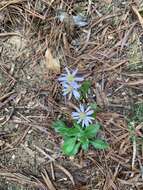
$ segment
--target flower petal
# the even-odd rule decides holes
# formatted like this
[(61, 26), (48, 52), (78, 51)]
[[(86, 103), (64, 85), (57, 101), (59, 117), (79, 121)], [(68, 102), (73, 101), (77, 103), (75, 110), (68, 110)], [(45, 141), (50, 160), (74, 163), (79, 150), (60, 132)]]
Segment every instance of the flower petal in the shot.
[(92, 107), (88, 106), (85, 112), (88, 112), (91, 108)]
[(84, 127), (85, 123), (84, 119), (83, 121), (82, 119), (82, 127)]
[(66, 76), (62, 76), (58, 78), (58, 81), (66, 81)]
[(76, 81), (80, 82), (84, 80), (84, 78), (82, 77), (75, 77), (75, 81)]
[(64, 82), (63, 84), (62, 82), (63, 88), (68, 88), (69, 86), (69, 84), (68, 84)]
[(81, 112), (79, 108), (77, 107), (75, 107), (76, 111), (80, 113)]
[(85, 121), (85, 126), (88, 127), (89, 125), (89, 120), (87, 118)]
[(76, 99), (79, 99), (80, 97), (80, 95), (78, 91), (74, 90), (73, 89), (73, 94)]
[(88, 122), (91, 124), (92, 124), (92, 120), (91, 120), (87, 118)]
[(70, 82), (72, 83), (67, 84), (73, 87), (75, 89), (81, 88), (79, 87), (82, 85), (80, 85), (75, 82)]
[(76, 117), (71, 117), (75, 120), (79, 120), (79, 117), (77, 115)]
[(76, 120), (80, 119), (79, 116), (72, 116), (72, 118)]
[(90, 120), (94, 120), (96, 119), (90, 116), (85, 117)]
[(79, 69), (77, 69), (73, 71), (72, 75), (75, 76), (77, 74), (78, 70)]
[(70, 70), (66, 67), (65, 69), (68, 75), (70, 75)]
[(80, 118), (77, 122), (78, 124), (81, 123), (82, 120)]
[(87, 117), (88, 115), (92, 115), (94, 112), (95, 111), (91, 110), (87, 112), (86, 113)]
[(80, 105), (80, 111), (83, 112), (84, 112), (84, 107), (81, 103)]
[(72, 117), (77, 116), (79, 116), (79, 113), (77, 112), (72, 112)]

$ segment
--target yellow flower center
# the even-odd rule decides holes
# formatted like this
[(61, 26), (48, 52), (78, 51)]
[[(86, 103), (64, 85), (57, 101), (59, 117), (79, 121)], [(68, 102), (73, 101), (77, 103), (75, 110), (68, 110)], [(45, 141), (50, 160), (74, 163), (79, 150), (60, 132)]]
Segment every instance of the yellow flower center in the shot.
[(86, 116), (85, 112), (80, 112), (79, 115), (80, 119), (84, 120), (86, 117)]
[(73, 75), (71, 74), (70, 73), (67, 77), (67, 81), (70, 82), (74, 82), (75, 79)]

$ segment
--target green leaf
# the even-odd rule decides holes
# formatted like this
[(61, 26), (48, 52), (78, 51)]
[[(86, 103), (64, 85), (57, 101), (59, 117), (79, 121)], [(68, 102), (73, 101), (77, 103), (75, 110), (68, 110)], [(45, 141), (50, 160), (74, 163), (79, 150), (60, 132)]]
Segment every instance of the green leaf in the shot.
[(74, 122), (74, 126), (70, 128), (66, 128), (67, 130), (66, 134), (65, 135), (65, 136), (72, 137), (79, 137), (81, 133), (82, 130), (81, 129), (80, 125), (79, 125), (75, 123)]
[(84, 142), (82, 142), (82, 149), (85, 151), (87, 151), (89, 147), (89, 140), (88, 139)]
[(101, 108), (97, 106), (96, 102), (94, 103), (90, 103), (90, 105), (91, 109), (95, 111), (96, 112), (100, 112), (101, 110)]
[(53, 126), (53, 129), (54, 127), (56, 131), (59, 131), (59, 129), (66, 128), (67, 127), (65, 123), (61, 120), (58, 120), (54, 122), (52, 126)]
[(100, 139), (95, 139), (97, 140), (91, 141), (90, 142), (94, 147), (96, 149), (101, 149), (101, 150), (109, 148), (108, 142), (107, 144), (105, 141), (104, 141)]
[(71, 154), (67, 154), (70, 156), (75, 155), (78, 153), (81, 143), (79, 142), (76, 144), (75, 145), (73, 149), (70, 153)]
[(90, 103), (90, 105), (91, 109), (96, 111), (98, 107), (96, 103)]
[(98, 124), (94, 124), (96, 125), (90, 125), (85, 129), (84, 133), (87, 138), (90, 138), (96, 136), (97, 133), (100, 129), (100, 125)]
[(79, 128), (73, 127), (71, 128), (69, 128), (68, 131), (67, 136), (71, 137), (74, 136), (72, 137), (76, 137), (80, 136), (81, 131), (80, 130)]
[(65, 136), (69, 136), (69, 129), (67, 128), (61, 128), (56, 132), (60, 132), (58, 133), (64, 137)]
[(63, 121), (59, 120), (53, 123), (53, 127), (54, 127), (56, 132), (60, 133), (60, 135), (65, 136), (69, 134), (68, 131), (69, 129)]
[(85, 136), (84, 132), (82, 132), (80, 138), (79, 136), (79, 141), (83, 144), (89, 139)]
[(64, 153), (68, 155), (71, 155), (72, 152), (75, 152), (73, 151), (76, 144), (76, 140), (78, 139), (74, 138), (67, 138), (64, 142), (63, 146), (62, 147)]
[(80, 88), (80, 91), (83, 98), (85, 98), (88, 93), (89, 90), (91, 86), (91, 81), (87, 80), (86, 81), (85, 80)]
[(73, 124), (75, 128), (78, 128), (81, 132), (82, 130), (82, 126), (75, 122)]

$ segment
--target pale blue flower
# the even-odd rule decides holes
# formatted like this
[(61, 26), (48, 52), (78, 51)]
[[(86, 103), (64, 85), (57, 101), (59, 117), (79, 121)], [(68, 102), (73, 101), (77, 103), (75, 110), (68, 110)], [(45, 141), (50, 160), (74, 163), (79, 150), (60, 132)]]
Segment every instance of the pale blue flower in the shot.
[(63, 83), (63, 95), (66, 96), (68, 95), (68, 99), (71, 99), (73, 95), (76, 99), (78, 99), (80, 98), (80, 92), (79, 94), (78, 90), (80, 87), (80, 85), (74, 82), (73, 83), (67, 84), (68, 83)]
[(85, 105), (81, 105), (81, 103), (79, 108), (76, 108), (76, 111), (78, 112), (72, 112), (72, 116), (75, 121), (76, 119), (78, 124), (81, 123), (82, 125), (82, 127), (88, 127), (90, 123), (91, 124), (92, 124), (92, 120), (94, 120), (94, 117), (93, 119), (92, 114), (94, 113), (93, 109), (92, 111), (89, 105), (86, 109), (84, 106)]
[(65, 68), (65, 69), (67, 73), (66, 74), (62, 74), (59, 78), (58, 80), (59, 80), (61, 84), (69, 83), (68, 84), (75, 82), (80, 82), (84, 80), (84, 78), (82, 77), (77, 77), (76, 75), (78, 70), (77, 69), (72, 72), (67, 68)]

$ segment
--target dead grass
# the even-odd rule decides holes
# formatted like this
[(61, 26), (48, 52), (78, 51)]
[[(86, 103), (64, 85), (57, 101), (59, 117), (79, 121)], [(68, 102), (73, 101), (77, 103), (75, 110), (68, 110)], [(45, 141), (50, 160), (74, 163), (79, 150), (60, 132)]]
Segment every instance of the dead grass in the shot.
[[(136, 102), (142, 102), (143, 95), (142, 50), (142, 18), (139, 11), (141, 2), (133, 3), (129, 0), (128, 2), (118, 1), (68, 1), (57, 0), (53, 1), (39, 0), (1, 0), (0, 5), (0, 163), (0, 185), (1, 189), (37, 189), (64, 190), (68, 189), (83, 190), (89, 189), (96, 190), (126, 190), (131, 189), (138, 190), (143, 188), (143, 154), (142, 141), (131, 141), (131, 133), (128, 124), (127, 118), (132, 119), (132, 108)], [(56, 134), (51, 127), (52, 122), (58, 117), (71, 113), (72, 107), (66, 108), (57, 81), (58, 74), (49, 72), (45, 66), (44, 61), (45, 52), (49, 47), (53, 55), (59, 59), (61, 67), (61, 72), (65, 66), (73, 68), (79, 68), (80, 73), (84, 74), (88, 78), (92, 80), (93, 91), (96, 95), (96, 100), (97, 104), (102, 108), (101, 112), (97, 114), (97, 118), (103, 126), (103, 135), (110, 144), (110, 150), (105, 152), (90, 150), (84, 155), (81, 151), (75, 158), (69, 158), (62, 155), (60, 151), (61, 138)], [(70, 14), (77, 14), (81, 13), (87, 15), (89, 22), (88, 26), (81, 28), (74, 27), (73, 23), (65, 20), (63, 24), (55, 18), (59, 9), (65, 11)], [(142, 138), (143, 133), (142, 128), (142, 123), (140, 120), (135, 126), (135, 135)], [(91, 102), (95, 101), (90, 99)]]

